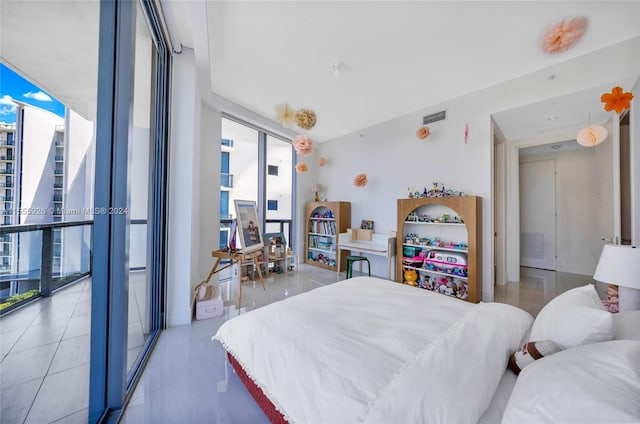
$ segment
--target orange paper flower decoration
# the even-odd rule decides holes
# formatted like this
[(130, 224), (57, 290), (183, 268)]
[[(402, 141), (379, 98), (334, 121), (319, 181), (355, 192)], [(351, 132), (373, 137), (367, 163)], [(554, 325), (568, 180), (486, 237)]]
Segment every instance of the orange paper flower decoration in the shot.
[(321, 167), (326, 165), (327, 161), (327, 159), (323, 157), (320, 157), (318, 160), (318, 165), (321, 166)]
[(583, 35), (586, 29), (587, 23), (587, 19), (584, 17), (578, 17), (558, 22), (554, 24), (547, 30), (543, 36), (541, 46), (544, 53), (559, 53), (567, 50), (575, 44)]
[(313, 140), (307, 136), (303, 135), (298, 135), (293, 139), (292, 143), (294, 148), (297, 153), (304, 156), (312, 154), (313, 150)]
[(428, 127), (422, 127), (418, 129), (416, 133), (417, 138), (422, 139), (426, 139), (430, 134), (430, 128)]
[(601, 100), (605, 105), (605, 111), (615, 111), (618, 113), (620, 113), (626, 109), (630, 108), (632, 100), (634, 96), (631, 92), (623, 92), (623, 88), (617, 86), (612, 89), (611, 93), (606, 93), (601, 96)]
[(307, 173), (309, 168), (305, 162), (301, 162), (297, 164), (295, 168), (297, 173)]
[(368, 179), (366, 174), (362, 173), (363, 174), (358, 174), (354, 179), (354, 183), (353, 181), (354, 186), (362, 188), (360, 187), (362, 187), (366, 186), (368, 182)]

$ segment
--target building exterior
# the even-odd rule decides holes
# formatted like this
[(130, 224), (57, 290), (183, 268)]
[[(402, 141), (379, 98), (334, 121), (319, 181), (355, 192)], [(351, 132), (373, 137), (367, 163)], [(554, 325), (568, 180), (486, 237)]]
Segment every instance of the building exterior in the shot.
[[(93, 124), (68, 109), (64, 118), (42, 109), (16, 101), (16, 124), (0, 124), (0, 198), (3, 203), (1, 225), (32, 224), (43, 224), (63, 221), (86, 220), (93, 218), (89, 213), (92, 201), (93, 149)], [(0, 299), (39, 288), (42, 247), (42, 232), (35, 231), (16, 234), (6, 234), (0, 238)], [(53, 247), (52, 263), (54, 278), (88, 271), (90, 259), (90, 227), (53, 229)], [(73, 130), (67, 132), (70, 122)]]

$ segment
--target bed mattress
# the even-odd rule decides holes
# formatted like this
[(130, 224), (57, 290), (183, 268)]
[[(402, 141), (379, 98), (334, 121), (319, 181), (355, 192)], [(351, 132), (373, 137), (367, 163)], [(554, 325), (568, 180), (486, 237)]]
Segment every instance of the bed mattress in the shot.
[(214, 336), (235, 359), (247, 375), (287, 422), (477, 422), (488, 406), (504, 373), (508, 357), (518, 346), (532, 319), (529, 314), (517, 308), (501, 304), (473, 304), (393, 282), (371, 277), (357, 277), (320, 288), (239, 316), (226, 322)]

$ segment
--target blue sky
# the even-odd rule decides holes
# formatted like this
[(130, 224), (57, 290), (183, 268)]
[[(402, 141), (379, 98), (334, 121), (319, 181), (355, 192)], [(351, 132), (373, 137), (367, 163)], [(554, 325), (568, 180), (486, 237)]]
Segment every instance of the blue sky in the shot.
[(11, 101), (12, 99), (18, 101), (29, 104), (54, 113), (59, 116), (64, 117), (64, 105), (38, 87), (32, 84), (0, 62), (0, 122), (9, 123), (16, 123), (15, 105)]

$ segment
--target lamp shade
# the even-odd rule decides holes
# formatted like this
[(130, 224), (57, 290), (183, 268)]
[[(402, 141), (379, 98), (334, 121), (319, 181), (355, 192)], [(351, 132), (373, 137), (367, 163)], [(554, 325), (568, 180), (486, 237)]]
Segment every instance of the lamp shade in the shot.
[(576, 141), (580, 144), (587, 147), (592, 147), (597, 145), (603, 142), (607, 137), (608, 133), (607, 129), (602, 126), (598, 125), (590, 125), (583, 129), (577, 134)]
[(624, 287), (640, 289), (640, 249), (633, 246), (617, 245), (605, 245), (603, 249), (593, 277), (596, 280), (604, 283), (613, 284)]
[(311, 187), (311, 191), (315, 193), (315, 192), (319, 192), (322, 191), (322, 186), (319, 184), (312, 184)]

